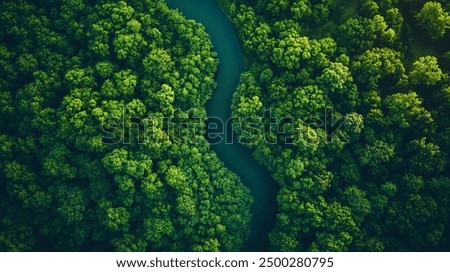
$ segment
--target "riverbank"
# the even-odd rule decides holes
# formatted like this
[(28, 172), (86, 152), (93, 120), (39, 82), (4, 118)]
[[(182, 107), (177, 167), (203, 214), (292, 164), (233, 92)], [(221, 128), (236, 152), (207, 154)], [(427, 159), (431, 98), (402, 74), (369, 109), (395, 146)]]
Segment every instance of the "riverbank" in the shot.
[[(245, 68), (244, 55), (237, 34), (225, 12), (212, 0), (192, 0), (188, 2), (181, 0), (167, 0), (169, 7), (177, 9), (183, 13), (185, 17), (195, 20), (203, 25), (210, 36), (220, 62), (218, 71), (216, 75), (217, 88), (213, 93), (211, 100), (206, 104), (207, 115), (217, 117), (225, 122), (231, 118), (231, 103), (233, 94), (238, 85), (240, 76)], [(265, 168), (256, 162), (249, 150), (236, 141), (230, 144), (223, 141), (218, 144), (211, 145), (212, 149), (224, 163), (226, 167), (238, 175), (246, 186), (250, 188), (255, 201), (252, 207), (252, 220), (249, 238), (243, 250), (248, 251), (269, 251), (268, 233), (272, 230), (276, 214), (276, 203), (277, 185)], [(232, 132), (233, 139), (238, 139), (232, 130), (227, 130)], [(220, 0), (223, 6), (227, 0)]]

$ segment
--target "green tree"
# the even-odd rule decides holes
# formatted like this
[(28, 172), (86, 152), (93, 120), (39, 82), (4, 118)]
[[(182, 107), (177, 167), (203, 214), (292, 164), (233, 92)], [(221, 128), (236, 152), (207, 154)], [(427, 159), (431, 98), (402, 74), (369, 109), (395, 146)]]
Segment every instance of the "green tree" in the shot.
[(415, 17), (418, 24), (422, 29), (424, 31), (424, 35), (432, 39), (433, 40), (437, 40), (441, 38), (446, 34), (446, 30), (450, 28), (450, 14), (443, 9), (441, 3), (437, 2), (426, 2), (423, 7), (420, 11)]
[(383, 105), (387, 108), (387, 116), (386, 120), (388, 124), (398, 127), (403, 128), (417, 127), (421, 127), (425, 130), (429, 130), (432, 123), (433, 123), (433, 119), (431, 115), (422, 105), (422, 101), (415, 92), (405, 93), (397, 93), (389, 96), (383, 101)]
[(363, 83), (368, 90), (377, 89), (380, 79), (389, 79), (394, 82), (398, 81), (405, 72), (400, 53), (389, 48), (374, 48), (366, 51), (359, 57), (357, 62), (354, 62), (353, 68), (358, 75), (357, 80), (362, 83)]
[(411, 152), (410, 167), (415, 174), (427, 176), (434, 174), (438, 174), (443, 171), (444, 171), (446, 163), (445, 155), (440, 151), (439, 146), (433, 143), (427, 143), (426, 138), (422, 138), (417, 140), (413, 140), (408, 146), (408, 151)]
[(395, 146), (387, 144), (386, 142), (381, 141), (377, 141), (372, 144), (365, 147), (359, 159), (362, 166), (368, 165), (372, 167), (382, 167), (383, 164), (388, 163), (392, 159), (395, 154)]
[(420, 85), (422, 84), (428, 86), (436, 85), (438, 83), (444, 78), (444, 75), (438, 64), (437, 58), (433, 56), (424, 56), (426, 57), (421, 57), (413, 63), (413, 66), (409, 76), (412, 84), (416, 85)]

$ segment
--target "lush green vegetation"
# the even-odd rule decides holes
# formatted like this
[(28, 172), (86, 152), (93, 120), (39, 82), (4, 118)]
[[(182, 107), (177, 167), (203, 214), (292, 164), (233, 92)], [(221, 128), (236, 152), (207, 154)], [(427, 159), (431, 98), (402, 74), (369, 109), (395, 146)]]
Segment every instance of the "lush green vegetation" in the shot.
[[(193, 121), (207, 119), (205, 105), (217, 84), (213, 81), (219, 62), (208, 35), (201, 25), (168, 8), (163, 0), (52, 0), (48, 1), (6, 0), (0, 4), (0, 251), (240, 251), (249, 233), (251, 194), (237, 175), (228, 170), (207, 143), (203, 124)], [(272, 251), (450, 251), (450, 55), (450, 1), (400, 0), (215, 0), (228, 14), (239, 32), (249, 69), (242, 75), (231, 106), (235, 120), (265, 120), (233, 126), (259, 163), (267, 168), (280, 187), (277, 197), (278, 211), (274, 229), (269, 234)], [(292, 121), (272, 126), (265, 121), (284, 120)], [(142, 126), (152, 132), (142, 134)]]
[[(140, 118), (141, 125), (146, 120), (162, 120), (157, 117), (174, 117), (173, 122), (193, 112), (198, 117), (206, 117), (204, 106), (215, 86), (214, 77), (218, 63), (209, 38), (201, 25), (187, 20), (177, 12), (168, 9), (164, 1), (108, 1), (56, 0), (34, 4), (30, 1), (3, 1), (0, 7), (0, 100), (1, 106), (0, 129), (0, 251), (72, 250), (163, 251), (233, 251), (241, 249), (249, 228), (251, 196), (238, 177), (226, 169), (204, 139), (202, 130), (191, 131), (192, 127), (183, 127), (179, 135), (190, 134), (199, 144), (193, 145), (176, 138), (164, 122), (147, 123), (152, 132), (144, 137), (136, 131), (136, 121), (127, 117)], [(120, 144), (106, 144), (101, 141), (105, 131), (114, 132), (111, 122), (117, 120), (132, 134), (125, 134)]]
[[(289, 127), (295, 138), (294, 144), (285, 144), (284, 139), (275, 129), (264, 129), (265, 123), (253, 128), (261, 137), (247, 144), (254, 152), (254, 157), (269, 169), (281, 188), (277, 198), (279, 210), (275, 228), (270, 234), (272, 251), (306, 251), (310, 250), (337, 251), (355, 250), (384, 251), (450, 250), (450, 181), (448, 164), (450, 151), (450, 87), (449, 74), (450, 68), (450, 3), (446, 1), (429, 2), (418, 0), (401, 1), (391, 0), (378, 1), (236, 0), (230, 9), (251, 66), (243, 76), (233, 102), (234, 117), (261, 117), (268, 108), (276, 118), (293, 117)], [(326, 116), (333, 123), (342, 120), (338, 129), (307, 120), (323, 120)], [(235, 130), (242, 135), (246, 128)], [(267, 141), (272, 138), (279, 136), (278, 141)], [(418, 50), (430, 46), (431, 50)]]

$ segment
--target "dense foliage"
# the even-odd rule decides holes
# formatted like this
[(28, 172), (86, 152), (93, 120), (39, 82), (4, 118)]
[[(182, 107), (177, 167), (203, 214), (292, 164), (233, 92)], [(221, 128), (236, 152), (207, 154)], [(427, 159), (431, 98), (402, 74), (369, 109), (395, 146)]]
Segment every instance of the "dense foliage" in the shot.
[[(133, 1), (103, 1), (65, 0), (39, 1), (1, 1), (0, 10), (0, 251), (50, 251), (103, 250), (130, 251), (158, 250), (165, 251), (232, 251), (241, 249), (248, 232), (251, 200), (250, 194), (237, 176), (226, 169), (204, 139), (202, 128), (194, 130), (191, 125), (172, 135), (171, 126), (160, 117), (172, 117), (171, 125), (176, 127), (178, 118), (194, 113), (198, 117), (206, 118), (204, 106), (215, 86), (214, 77), (218, 63), (209, 38), (202, 26), (170, 9), (161, 0)], [(122, 126), (126, 131), (105, 143), (103, 138)], [(200, 144), (192, 145), (181, 137), (186, 134)], [(152, 132), (143, 134), (135, 128), (146, 126)]]
[[(251, 195), (237, 175), (228, 171), (206, 141), (203, 121), (206, 117), (205, 105), (213, 92), (218, 62), (209, 37), (201, 25), (168, 8), (163, 0), (53, 0), (47, 1), (8, 0), (0, 2), (0, 251), (234, 251), (242, 249), (249, 231)], [(445, 0), (350, 0), (217, 0), (229, 14), (240, 36), (248, 65), (234, 96), (232, 107), (234, 120), (246, 120), (234, 128), (259, 163), (267, 167), (280, 187), (277, 197), (278, 211), (274, 229), (270, 232), (271, 250), (279, 251), (450, 251), (450, 3)]]
[(237, 0), (227, 7), (239, 32), (250, 65), (249, 70), (242, 75), (240, 85), (234, 97), (233, 110), (234, 117), (257, 120), (269, 110), (273, 118), (292, 118), (286, 127), (295, 138), (287, 143), (278, 125), (268, 129), (265, 121), (235, 130), (242, 135), (258, 134), (245, 143), (253, 150), (254, 157), (269, 169), (281, 188), (277, 198), (279, 211), (275, 228), (270, 235), (273, 251), (306, 251), (310, 250), (337, 251), (355, 250), (380, 251), (450, 250), (450, 171), (448, 163), (450, 158), (450, 110), (450, 5), (449, 1), (395, 0), (334, 1), (330, 0), (307, 1), (303, 0)]

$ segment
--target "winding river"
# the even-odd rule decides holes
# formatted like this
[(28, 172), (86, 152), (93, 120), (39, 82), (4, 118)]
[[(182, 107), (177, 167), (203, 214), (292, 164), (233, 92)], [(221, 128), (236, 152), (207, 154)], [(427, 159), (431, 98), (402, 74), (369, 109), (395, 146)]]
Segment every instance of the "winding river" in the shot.
[[(217, 87), (206, 107), (208, 116), (218, 117), (225, 122), (231, 117), (231, 104), (233, 93), (236, 89), (239, 82), (240, 75), (244, 70), (244, 58), (238, 37), (227, 15), (211, 0), (166, 0), (170, 8), (177, 9), (183, 13), (186, 18), (193, 19), (203, 24), (210, 36), (220, 62), (216, 77)], [(269, 245), (268, 234), (273, 227), (276, 214), (276, 200), (277, 186), (267, 170), (256, 162), (251, 155), (251, 151), (238, 143), (227, 144), (223, 141), (211, 146), (225, 164), (227, 168), (237, 174), (251, 191), (254, 198), (254, 203), (252, 207), (252, 218), (250, 236), (244, 247), (244, 251), (269, 251)]]

